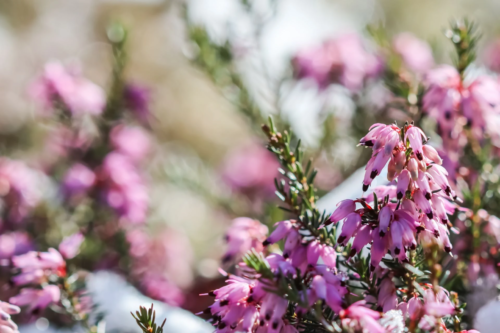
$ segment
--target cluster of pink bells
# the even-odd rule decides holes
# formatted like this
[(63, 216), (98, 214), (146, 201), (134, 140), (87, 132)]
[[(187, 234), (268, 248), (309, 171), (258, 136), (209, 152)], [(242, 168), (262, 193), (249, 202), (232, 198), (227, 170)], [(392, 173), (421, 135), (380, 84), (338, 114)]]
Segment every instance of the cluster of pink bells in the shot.
[[(371, 271), (379, 277), (389, 274), (388, 270), (379, 264), (387, 253), (403, 262), (408, 261), (408, 251), (416, 248), (418, 244), (435, 244), (447, 251), (451, 251), (451, 244), (448, 236), (451, 225), (447, 217), (458, 208), (453, 201), (456, 197), (448, 182), (446, 170), (440, 165), (442, 161), (435, 149), (425, 143), (428, 137), (418, 128), (410, 124), (400, 128), (394, 125), (374, 124), (367, 135), (360, 140), (360, 144), (373, 149), (373, 155), (367, 165), (363, 186), (366, 191), (372, 181), (389, 162), (389, 179), (397, 184), (377, 187), (367, 197), (354, 200), (345, 200), (340, 203), (326, 225), (343, 221), (341, 232), (337, 240), (339, 245), (345, 245), (352, 240), (351, 257), (367, 245), (371, 245)], [(277, 280), (281, 274), (295, 278), (299, 269), (305, 281), (310, 281), (300, 297), (312, 307), (318, 300), (323, 300), (340, 318), (343, 326), (364, 328), (369, 332), (385, 332), (391, 329), (380, 320), (384, 315), (365, 306), (365, 300), (346, 305), (348, 275), (337, 270), (337, 253), (333, 247), (301, 232), (301, 224), (296, 221), (284, 221), (277, 223), (275, 230), (266, 239), (267, 229), (260, 226), (257, 221), (239, 218), (228, 233), (229, 254), (233, 256), (252, 248), (263, 252), (266, 246), (284, 240), (283, 254), (271, 253), (266, 259)], [(298, 332), (297, 328), (285, 320), (284, 316), (290, 305), (294, 305), (294, 311), (298, 317), (310, 310), (288, 302), (285, 298), (265, 291), (269, 286), (257, 280), (230, 275), (228, 285), (210, 293), (216, 300), (208, 311), (218, 332)], [(378, 298), (374, 300), (386, 313), (395, 310), (400, 310), (404, 319), (409, 318), (422, 328), (433, 329), (441, 317), (454, 314), (457, 310), (446, 290), (441, 289), (436, 295), (432, 287), (422, 285), (426, 295), (421, 299), (416, 292), (412, 298), (399, 302), (392, 279), (386, 278), (379, 286)], [(243, 233), (248, 237), (246, 242), (238, 241)], [(240, 264), (240, 269), (245, 270), (244, 264)], [(375, 207), (374, 194), (378, 199)]]

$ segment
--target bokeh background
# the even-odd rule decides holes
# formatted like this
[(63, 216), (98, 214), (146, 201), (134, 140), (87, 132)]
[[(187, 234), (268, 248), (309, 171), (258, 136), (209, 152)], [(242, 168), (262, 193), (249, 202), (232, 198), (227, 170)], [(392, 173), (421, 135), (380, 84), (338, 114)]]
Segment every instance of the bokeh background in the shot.
[[(218, 269), (225, 250), (224, 234), (231, 221), (237, 216), (250, 216), (269, 224), (281, 215), (273, 206), (273, 162), (267, 159), (258, 125), (269, 115), (288, 125), (300, 138), (320, 172), (316, 183), (324, 195), (335, 189), (368, 159), (361, 151), (354, 148), (359, 134), (366, 130), (366, 123), (351, 124), (356, 117), (355, 106), (348, 93), (335, 86), (320, 95), (315, 87), (305, 84), (291, 83), (291, 58), (300, 50), (347, 32), (366, 34), (366, 26), (382, 26), (388, 36), (407, 30), (430, 43), (437, 62), (450, 62), (452, 49), (443, 33), (452, 18), (468, 17), (478, 23), (483, 36), (481, 46), (500, 35), (500, 2), (493, 0), (456, 1), (324, 0), (252, 1), (252, 11), (247, 10), (243, 2), (232, 0), (161, 1), (157, 0), (0, 0), (0, 145), (4, 154), (28, 159), (40, 152), (44, 130), (35, 117), (35, 107), (26, 94), (26, 88), (45, 63), (55, 59), (68, 63), (79, 63), (85, 76), (104, 88), (109, 87), (113, 60), (111, 47), (107, 41), (106, 31), (110, 22), (121, 22), (129, 32), (127, 48), (128, 63), (124, 75), (131, 81), (146, 86), (151, 90), (152, 130), (157, 141), (155, 155), (143, 166), (150, 178), (151, 213), (147, 223), (161, 236), (158, 260), (168, 261), (169, 278), (184, 292), (185, 298), (180, 306), (193, 313), (203, 310), (209, 300), (200, 299), (198, 294), (221, 284)], [(232, 47), (231, 69), (239, 74), (251, 102), (245, 105), (247, 99), (224, 66), (224, 50), (212, 55), (214, 46), (226, 47), (228, 42)], [(245, 180), (236, 179), (235, 170), (248, 176)]]

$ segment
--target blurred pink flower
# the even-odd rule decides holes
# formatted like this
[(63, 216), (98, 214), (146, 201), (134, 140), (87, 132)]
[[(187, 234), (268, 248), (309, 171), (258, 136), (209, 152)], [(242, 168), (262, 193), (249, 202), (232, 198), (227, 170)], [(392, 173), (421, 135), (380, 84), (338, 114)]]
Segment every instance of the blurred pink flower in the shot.
[(10, 259), (12, 256), (24, 254), (29, 251), (33, 249), (33, 243), (28, 234), (22, 231), (14, 232), (6, 233), (0, 235), (0, 259)]
[(58, 101), (62, 102), (74, 116), (82, 115), (86, 113), (96, 115), (102, 113), (106, 102), (106, 97), (104, 92), (100, 87), (88, 80), (82, 77), (78, 70), (74, 69), (68, 69), (58, 62), (52, 62), (45, 65), (43, 73), (38, 79), (33, 82), (29, 89), (29, 93), (33, 99), (42, 105), (46, 112), (56, 108)]
[(426, 42), (409, 33), (400, 33), (393, 38), (393, 47), (396, 53), (401, 56), (405, 67), (417, 73), (424, 74), (427, 70), (431, 69), (434, 64), (432, 50)]
[(13, 304), (20, 306), (24, 306), (29, 305), (29, 311), (33, 314), (38, 314), (51, 304), (58, 303), (61, 295), (59, 287), (52, 285), (45, 285), (42, 289), (26, 288), (22, 289), (19, 295), (10, 298), (9, 301)]
[(126, 107), (130, 110), (143, 125), (147, 125), (149, 121), (151, 116), (151, 112), (149, 107), (150, 97), (150, 91), (146, 88), (136, 84), (126, 84), (124, 91), (124, 98)]
[(13, 322), (10, 315), (20, 314), (20, 308), (14, 305), (8, 304), (10, 303), (0, 301), (0, 332), (5, 333), (19, 333), (17, 325)]
[(367, 51), (361, 37), (354, 33), (348, 33), (331, 40), (327, 41), (321, 46), (305, 49), (297, 54), (292, 61), (298, 78), (310, 78), (314, 80), (320, 88), (324, 88), (331, 83), (339, 83), (351, 90), (359, 90), (363, 85), (365, 79), (375, 76), (381, 71), (382, 64), (379, 58), (375, 55)]
[(241, 256), (253, 248), (258, 252), (262, 252), (264, 249), (263, 242), (266, 238), (268, 233), (268, 227), (256, 220), (245, 217), (240, 217), (233, 220), (231, 225), (226, 234), (226, 240), (228, 244), (228, 247), (222, 261), (224, 262), (241, 259)]
[(11, 281), (16, 285), (24, 285), (33, 283), (35, 284), (39, 284), (47, 280), (50, 275), (62, 276), (66, 276), (66, 264), (62, 256), (57, 250), (51, 248), (46, 252), (41, 252), (31, 251), (25, 254), (12, 257), (12, 265), (20, 270), (19, 274), (12, 277)]
[(171, 305), (174, 306), (180, 306), (184, 301), (184, 295), (182, 291), (174, 284), (169, 281), (164, 277), (154, 274), (148, 274), (148, 273), (141, 277), (140, 282), (140, 286), (143, 292), (148, 296), (154, 299), (156, 299)]
[(79, 253), (80, 247), (84, 240), (85, 239), (82, 233), (78, 232), (66, 238), (60, 243), (59, 247), (59, 251), (65, 259), (71, 259), (73, 258)]
[(104, 200), (110, 207), (114, 209), (124, 223), (131, 223), (136, 224), (145, 222), (149, 203), (149, 198), (145, 181), (130, 158), (118, 152), (111, 152), (106, 157), (99, 173), (98, 177), (102, 185)]
[(130, 126), (118, 125), (112, 129), (110, 136), (112, 146), (119, 152), (129, 157), (135, 162), (140, 162), (150, 153), (151, 147), (151, 140), (147, 132), (140, 127), (134, 126)]
[(13, 222), (19, 222), (28, 216), (32, 209), (36, 207), (42, 198), (40, 179), (40, 175), (34, 170), (28, 167), (24, 162), (4, 158), (0, 160), (0, 194), (6, 202), (6, 207), (8, 208), (7, 219)]
[(73, 196), (77, 196), (84, 195), (95, 183), (96, 177), (93, 171), (86, 166), (80, 163), (76, 163), (67, 171), (62, 182), (63, 190), (64, 194), (69, 197)]
[(493, 41), (485, 48), (483, 56), (483, 60), (487, 67), (493, 71), (496, 72), (500, 72), (500, 39), (497, 39)]
[(274, 192), (274, 179), (279, 175), (277, 171), (279, 164), (275, 157), (268, 151), (259, 145), (253, 144), (237, 148), (228, 154), (222, 168), (222, 177), (231, 188), (250, 196), (254, 196), (258, 197), (262, 195), (268, 197), (272, 197)]
[(193, 255), (189, 241), (183, 234), (170, 229), (151, 235), (140, 229), (129, 230), (126, 237), (129, 244), (129, 251), (130, 255), (133, 259), (132, 264), (132, 274), (136, 280), (140, 281), (140, 286), (147, 295), (153, 298), (158, 299), (173, 305), (178, 305), (182, 303), (183, 297), (181, 289), (190, 286), (192, 279), (192, 273)]
[(358, 322), (363, 331), (365, 330), (371, 333), (382, 333), (386, 332), (384, 328), (378, 323), (377, 319), (381, 318), (381, 314), (366, 307), (366, 302), (363, 300), (354, 303), (344, 310), (341, 310), (339, 315), (343, 322), (353, 320)]

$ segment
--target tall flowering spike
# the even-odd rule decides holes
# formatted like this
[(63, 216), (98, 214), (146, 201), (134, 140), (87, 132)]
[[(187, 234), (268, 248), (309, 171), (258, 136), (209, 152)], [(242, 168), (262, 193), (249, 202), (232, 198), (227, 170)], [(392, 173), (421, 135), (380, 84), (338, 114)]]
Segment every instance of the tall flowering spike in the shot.
[[(343, 331), (385, 333), (405, 330), (409, 325), (420, 330), (432, 331), (444, 322), (441, 317), (455, 314), (458, 307), (444, 290), (433, 296), (421, 295), (438, 289), (438, 285), (426, 285), (411, 268), (420, 269), (428, 263), (420, 258), (439, 248), (448, 252), (451, 248), (448, 215), (454, 213), (456, 205), (449, 200), (453, 198), (445, 173), (439, 164), (441, 160), (435, 149), (426, 149), (427, 137), (419, 128), (408, 124), (400, 128), (395, 125), (375, 124), (360, 142), (364, 146), (372, 149), (372, 156), (367, 165), (363, 186), (365, 191), (389, 160), (388, 177), (396, 183), (375, 188), (362, 198), (341, 201), (329, 219), (299, 200), (293, 207), (299, 209), (292, 220), (277, 222), (275, 229), (262, 245), (284, 241), (283, 254), (274, 253), (267, 256), (256, 251), (248, 252), (239, 268), (245, 277), (230, 276), (225, 286), (210, 293), (216, 299), (206, 312), (217, 333), (245, 332), (250, 333), (296, 333), (298, 328), (307, 330), (311, 321), (320, 328), (325, 322), (310, 315), (313, 309), (320, 316), (330, 310), (337, 315), (329, 319)], [(348, 295), (353, 282), (369, 286), (363, 296), (366, 300), (355, 302)], [(280, 148), (272, 145), (273, 139), (282, 140), (270, 128), (265, 131), (271, 138), (270, 148)], [(352, 242), (350, 252), (344, 251), (339, 252), (341, 263), (337, 262), (337, 250)], [(319, 222), (309, 220), (310, 216), (322, 216)], [(303, 176), (290, 177), (290, 183)], [(377, 305), (384, 313), (372, 310)], [(286, 150), (278, 150), (277, 155), (285, 154)], [(278, 188), (286, 200), (288, 195)], [(290, 170), (288, 162), (284, 160), (283, 164)], [(365, 247), (369, 248), (370, 254), (366, 255)], [(432, 270), (438, 269), (436, 265), (430, 265)], [(314, 203), (314, 198), (303, 195)], [(369, 268), (363, 263), (370, 260)], [(340, 231), (337, 222), (343, 224)], [(416, 248), (423, 246), (423, 252)], [(240, 237), (242, 244), (245, 237)]]

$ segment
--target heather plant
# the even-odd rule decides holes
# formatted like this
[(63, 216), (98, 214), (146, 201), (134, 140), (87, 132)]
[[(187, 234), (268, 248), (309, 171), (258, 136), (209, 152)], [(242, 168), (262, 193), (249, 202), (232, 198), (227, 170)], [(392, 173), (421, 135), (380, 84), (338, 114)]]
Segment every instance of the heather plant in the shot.
[[(466, 20), (457, 20), (445, 33), (455, 47), (454, 65), (436, 65), (430, 46), (410, 33), (399, 34), (390, 41), (380, 29), (369, 29), (378, 47), (378, 57), (367, 51), (358, 35), (346, 35), (299, 53), (293, 59), (296, 79), (313, 79), (321, 91), (332, 84), (341, 84), (353, 92), (353, 97), (365, 94), (364, 87), (373, 79), (382, 81), (388, 92), (383, 109), (397, 120), (394, 124), (374, 123), (358, 143), (371, 151), (360, 186), (364, 194), (358, 198), (345, 198), (330, 215), (317, 209), (318, 192), (315, 181), (317, 173), (297, 139), (288, 131), (280, 132), (272, 120), (262, 128), (268, 138), (267, 148), (281, 162), (280, 177), (275, 179), (276, 192), (286, 219), (276, 223), (266, 240), (257, 244), (265, 229), (251, 220), (236, 219), (226, 237), (228, 248), (224, 261), (246, 251), (241, 262), (224, 274), (228, 285), (205, 294), (215, 298), (214, 304), (203, 312), (218, 332), (464, 332), (471, 327), (474, 312), (468, 312), (466, 305), (478, 280), (497, 281), (498, 221), (496, 215), (497, 170), (496, 125), (499, 113), (497, 109), (500, 87), (494, 74), (474, 74), (475, 53), (479, 34), (474, 24)], [(387, 177), (387, 185), (372, 187), (372, 181), (382, 173)], [(424, 130), (432, 132), (432, 141)], [(353, 51), (344, 56), (345, 49)]]
[[(181, 235), (174, 235), (166, 231), (157, 234), (150, 231), (148, 224), (151, 213), (150, 180), (144, 164), (157, 148), (150, 130), (149, 91), (136, 83), (129, 83), (125, 77), (127, 32), (121, 24), (113, 24), (107, 31), (108, 42), (113, 54), (113, 65), (108, 92), (87, 78), (77, 65), (54, 61), (47, 63), (39, 75), (34, 77), (27, 90), (36, 107), (36, 125), (44, 129), (45, 137), (37, 144), (41, 152), (40, 156), (23, 159), (20, 154), (10, 157), (2, 157), (0, 162), (1, 202), (1, 220), (2, 271), (9, 277), (3, 283), (10, 286), (8, 303), (2, 302), (0, 324), (2, 332), (17, 332), (17, 326), (9, 316), (21, 312), (21, 322), (31, 321), (41, 316), (47, 317), (57, 325), (74, 327), (89, 332), (104, 332), (104, 310), (95, 303), (86, 286), (89, 273), (99, 269), (115, 270), (122, 273), (147, 296), (174, 305), (182, 304), (185, 296), (175, 281), (189, 280), (191, 276), (189, 245)], [(166, 252), (172, 257), (166, 261), (163, 256)], [(162, 326), (155, 327), (155, 332), (162, 332)]]

